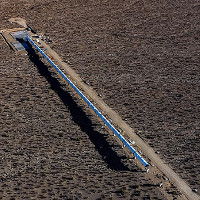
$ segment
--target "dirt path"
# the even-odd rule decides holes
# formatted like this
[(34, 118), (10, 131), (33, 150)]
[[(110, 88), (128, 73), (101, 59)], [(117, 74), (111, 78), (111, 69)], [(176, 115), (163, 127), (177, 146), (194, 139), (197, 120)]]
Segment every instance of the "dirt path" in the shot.
[[(137, 145), (152, 162), (156, 167), (157, 167), (169, 178), (170, 182), (174, 184), (188, 199), (195, 200), (199, 200), (200, 198), (197, 194), (195, 194), (189, 186), (166, 164), (161, 160), (159, 156), (155, 153), (153, 149), (144, 142), (134, 131), (127, 123), (122, 120), (120, 116), (100, 99), (94, 90), (93, 90), (83, 82), (76, 72), (72, 69), (65, 63), (62, 60), (56, 52), (52, 50), (49, 46), (42, 42), (42, 45), (48, 50), (49, 54), (53, 57), (57, 64), (65, 70), (68, 76), (70, 76), (73, 81), (77, 86), (83, 90), (85, 94), (91, 98), (96, 104), (99, 109), (104, 113), (112, 120), (113, 124), (117, 124), (131, 139), (135, 141)], [(152, 170), (152, 168), (149, 169)]]

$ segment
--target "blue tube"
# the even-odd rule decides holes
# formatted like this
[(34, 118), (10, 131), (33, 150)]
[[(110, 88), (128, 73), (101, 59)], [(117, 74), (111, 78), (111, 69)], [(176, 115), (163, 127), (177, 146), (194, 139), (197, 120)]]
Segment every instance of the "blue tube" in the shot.
[(139, 154), (125, 139), (112, 125), (97, 109), (82, 93), (66, 76), (50, 59), (34, 42), (28, 35), (26, 39), (25, 37), (25, 41), (29, 41), (30, 44), (35, 47), (38, 51), (53, 67), (61, 76), (76, 92), (85, 102), (96, 114), (105, 124), (118, 138), (123, 144), (123, 145), (127, 147), (131, 153), (135, 156), (144, 167), (147, 167), (148, 165), (148, 164)]

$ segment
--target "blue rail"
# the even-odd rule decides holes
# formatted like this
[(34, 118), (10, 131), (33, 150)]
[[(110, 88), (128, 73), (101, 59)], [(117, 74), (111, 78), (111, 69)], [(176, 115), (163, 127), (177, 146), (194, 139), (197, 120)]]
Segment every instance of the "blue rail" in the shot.
[(123, 144), (125, 146), (126, 146), (135, 157), (135, 159), (136, 157), (145, 168), (146, 166), (147, 168), (148, 164), (139, 154), (129, 143), (129, 142), (125, 140), (125, 139), (113, 126), (97, 109), (82, 93), (66, 76), (50, 59), (34, 42), (28, 35), (26, 39), (27, 42), (28, 40), (30, 44), (35, 47), (38, 51), (53, 67), (61, 76), (74, 90), (86, 103), (96, 114), (105, 124), (119, 139)]

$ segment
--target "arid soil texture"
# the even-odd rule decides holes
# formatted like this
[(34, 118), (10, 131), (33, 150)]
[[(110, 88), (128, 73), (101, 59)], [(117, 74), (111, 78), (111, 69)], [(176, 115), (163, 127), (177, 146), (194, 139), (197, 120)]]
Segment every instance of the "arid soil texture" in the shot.
[(15, 54), (1, 41), (0, 50), (1, 60), (0, 64), (1, 68), (0, 90), (1, 94), (0, 102), (1, 106), (1, 119), (0, 124), (1, 128), (0, 141), (0, 199), (165, 199), (177, 197), (180, 193), (172, 186), (169, 187), (167, 196), (164, 197), (159, 186), (159, 181), (164, 181), (162, 177), (155, 182), (148, 177), (148, 174), (137, 167), (134, 161), (129, 160), (121, 146), (116, 141), (104, 128), (99, 122), (88, 113), (70, 91), (68, 87), (58, 81), (59, 79), (53, 71), (44, 64), (34, 51), (29, 52), (28, 55), (22, 54)]
[[(105, 102), (115, 110), (135, 129), (139, 136), (155, 149), (166, 162), (194, 189), (200, 190), (200, 168), (198, 164), (200, 156), (200, 116), (199, 112), (200, 104), (200, 71), (199, 67), (200, 49), (200, 3), (196, 1), (117, 1), (36, 1), (1, 1), (0, 13), (1, 29), (16, 26), (8, 24), (7, 20), (11, 17), (21, 17), (26, 19), (28, 24), (38, 32), (42, 32), (49, 36), (54, 42), (51, 46), (78, 72), (83, 79), (101, 95)], [(130, 198), (134, 199), (151, 198), (164, 198), (147, 176), (131, 163), (127, 162), (123, 163), (123, 152), (118, 146), (113, 149), (109, 146), (115, 141), (108, 137), (105, 132), (91, 117), (86, 115), (82, 107), (74, 99), (66, 88), (58, 83), (52, 74), (38, 60), (35, 64), (29, 55), (18, 56), (13, 54), (1, 39), (1, 51), (0, 55), (1, 63), (1, 128), (1, 154), (2, 158), (1, 165), (1, 188), (2, 196), (10, 195), (9, 197), (21, 195), (28, 197), (41, 198), (50, 195), (60, 198), (64, 195), (69, 198), (82, 196), (93, 198)]]

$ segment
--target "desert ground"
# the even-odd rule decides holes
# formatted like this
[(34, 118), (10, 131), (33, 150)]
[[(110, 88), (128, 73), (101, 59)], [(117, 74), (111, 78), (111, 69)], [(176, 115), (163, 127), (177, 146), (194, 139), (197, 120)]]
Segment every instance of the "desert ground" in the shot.
[[(200, 70), (199, 66), (200, 50), (200, 3), (196, 1), (122, 1), (58, 1), (54, 0), (42, 1), (4, 1), (0, 0), (0, 29), (16, 27), (16, 24), (9, 24), (8, 19), (12, 17), (22, 17), (36, 31), (50, 37), (53, 42), (50, 46), (78, 73), (85, 82), (98, 92), (105, 102), (122, 116), (124, 120), (134, 128), (138, 135), (152, 147), (159, 155), (167, 163), (194, 189), (200, 194), (200, 168), (198, 164), (200, 160), (200, 89)], [(31, 55), (15, 54), (11, 51), (1, 37), (0, 42), (0, 110), (1, 114), (0, 123), (0, 159), (0, 198), (9, 199), (103, 199), (172, 199), (178, 197), (179, 191), (171, 185), (166, 194), (139, 168), (125, 156), (124, 151), (102, 126), (97, 119), (90, 114), (66, 85), (61, 83), (55, 73), (38, 59), (37, 63), (32, 62)]]

